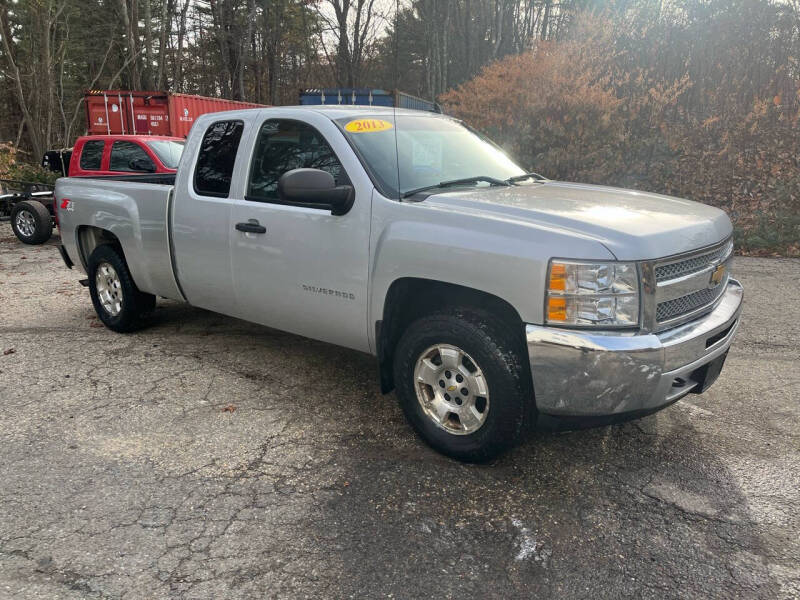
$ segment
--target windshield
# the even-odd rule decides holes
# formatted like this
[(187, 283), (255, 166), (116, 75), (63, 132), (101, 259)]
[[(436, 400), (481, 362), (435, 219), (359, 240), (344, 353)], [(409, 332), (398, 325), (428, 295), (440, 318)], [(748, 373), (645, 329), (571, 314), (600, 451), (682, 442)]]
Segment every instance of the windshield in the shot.
[[(454, 120), (423, 115), (401, 115), (378, 120), (373, 114), (357, 117), (349, 117), (336, 120), (344, 133), (357, 150), (366, 166), (384, 193), (396, 198), (411, 190), (436, 185), (442, 182), (475, 177), (492, 178), (502, 180), (524, 174), (523, 170), (496, 146)], [(491, 185), (486, 182), (476, 182), (472, 185)]]
[(154, 152), (165, 167), (171, 169), (176, 169), (179, 163), (184, 147), (184, 141), (166, 140), (148, 141), (147, 144), (150, 149)]

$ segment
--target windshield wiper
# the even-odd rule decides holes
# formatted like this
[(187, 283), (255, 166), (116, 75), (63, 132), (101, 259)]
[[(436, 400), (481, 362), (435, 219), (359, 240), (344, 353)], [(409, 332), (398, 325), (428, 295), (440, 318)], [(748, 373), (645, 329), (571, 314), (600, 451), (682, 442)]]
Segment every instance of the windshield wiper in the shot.
[(511, 177), (505, 180), (505, 182), (510, 184), (523, 181), (529, 179), (535, 179), (541, 181), (546, 181), (547, 179), (543, 176), (537, 173), (533, 172), (529, 172), (521, 175)]
[(408, 191), (403, 193), (401, 197), (406, 198), (421, 192), (439, 188), (449, 187), (451, 186), (471, 184), (481, 182), (486, 182), (492, 185), (505, 186), (511, 185), (511, 181), (498, 179), (490, 176), (482, 176), (477, 176), (444, 181), (437, 184), (422, 187)]

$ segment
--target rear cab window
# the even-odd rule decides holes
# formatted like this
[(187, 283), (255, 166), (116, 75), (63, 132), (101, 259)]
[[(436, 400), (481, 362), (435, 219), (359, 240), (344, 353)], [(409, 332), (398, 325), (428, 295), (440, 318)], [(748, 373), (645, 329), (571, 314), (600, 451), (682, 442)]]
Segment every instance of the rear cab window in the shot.
[(199, 195), (225, 198), (229, 196), (231, 183), (236, 157), (244, 126), (244, 122), (240, 120), (217, 121), (207, 128), (201, 143), (194, 174), (194, 190)]
[(81, 151), (80, 160), (79, 164), (81, 169), (86, 170), (100, 170), (104, 148), (105, 148), (105, 141), (101, 140), (90, 140), (85, 142)]
[(109, 166), (109, 170), (113, 171), (128, 172), (151, 172), (155, 171), (155, 165), (143, 148), (136, 143), (128, 141), (115, 141), (112, 146)]

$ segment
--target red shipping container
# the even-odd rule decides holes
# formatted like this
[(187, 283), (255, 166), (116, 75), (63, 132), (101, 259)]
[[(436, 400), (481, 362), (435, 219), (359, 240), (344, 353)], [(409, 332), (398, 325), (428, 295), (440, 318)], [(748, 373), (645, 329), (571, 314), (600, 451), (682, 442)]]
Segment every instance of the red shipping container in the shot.
[(155, 91), (99, 90), (91, 90), (86, 92), (84, 97), (87, 117), (87, 134), (92, 135), (124, 134), (157, 135), (186, 137), (196, 118), (204, 113), (264, 107), (264, 105), (223, 99)]

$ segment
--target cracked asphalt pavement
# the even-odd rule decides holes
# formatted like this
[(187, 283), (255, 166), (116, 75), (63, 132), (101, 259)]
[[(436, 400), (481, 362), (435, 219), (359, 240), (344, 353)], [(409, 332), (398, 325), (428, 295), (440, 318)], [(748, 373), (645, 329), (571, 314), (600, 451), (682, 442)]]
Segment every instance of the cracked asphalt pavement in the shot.
[(800, 598), (800, 261), (737, 258), (733, 270), (747, 288), (742, 326), (719, 381), (703, 396), (692, 395), (656, 415), (623, 425), (560, 434), (540, 433), (503, 458), (486, 465), (463, 465), (438, 455), (420, 442), (406, 425), (393, 395), (380, 396), (372, 357), (162, 300), (150, 328), (131, 335), (118, 335), (99, 325), (78, 271), (64, 268), (53, 241), (37, 248), (20, 244), (5, 221), (0, 231), (0, 598), (546, 598)]

